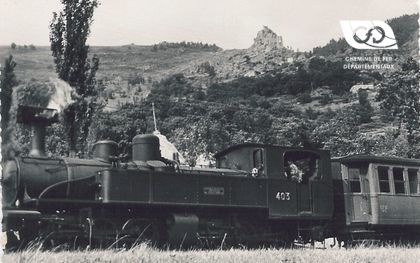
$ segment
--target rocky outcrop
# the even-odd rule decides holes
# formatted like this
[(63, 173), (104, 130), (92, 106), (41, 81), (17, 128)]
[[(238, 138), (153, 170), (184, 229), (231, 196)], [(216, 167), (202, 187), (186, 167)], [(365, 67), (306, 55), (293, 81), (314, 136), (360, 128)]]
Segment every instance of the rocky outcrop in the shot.
[(207, 65), (207, 68), (212, 68), (212, 76), (218, 81), (226, 81), (240, 77), (253, 77), (270, 72), (276, 71), (285, 63), (294, 61), (295, 57), (294, 51), (285, 47), (284, 48), (282, 37), (278, 35), (268, 27), (264, 26), (263, 29), (258, 32), (251, 47), (247, 49), (235, 50), (227, 50), (215, 53), (211, 58), (206, 58), (206, 61), (195, 61), (193, 68), (190, 68), (186, 74), (194, 78), (201, 77), (203, 65)]
[(283, 43), (282, 37), (277, 35), (276, 33), (266, 26), (264, 26), (263, 29), (258, 32), (256, 38), (254, 39), (254, 43), (251, 47), (253, 50), (266, 53), (269, 52), (281, 50), (284, 48)]

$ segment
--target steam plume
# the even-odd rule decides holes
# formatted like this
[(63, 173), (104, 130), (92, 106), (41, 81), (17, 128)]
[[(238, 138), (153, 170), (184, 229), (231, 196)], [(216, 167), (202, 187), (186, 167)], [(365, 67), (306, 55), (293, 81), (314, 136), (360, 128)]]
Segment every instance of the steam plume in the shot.
[(68, 105), (74, 102), (73, 98), (72, 97), (73, 88), (66, 82), (60, 79), (56, 78), (50, 78), (49, 81), (54, 85), (55, 89), (51, 95), (49, 103), (47, 107), (50, 108), (55, 109), (59, 112), (60, 112)]

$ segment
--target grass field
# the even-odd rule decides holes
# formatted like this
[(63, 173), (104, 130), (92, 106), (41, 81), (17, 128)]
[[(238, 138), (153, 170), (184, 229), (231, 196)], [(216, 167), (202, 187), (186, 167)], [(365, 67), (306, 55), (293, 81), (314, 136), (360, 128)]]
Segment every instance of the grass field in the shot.
[(50, 262), (57, 263), (64, 262), (68, 263), (91, 262), (99, 263), (106, 262), (187, 262), (209, 262), (213, 263), (236, 262), (268, 263), (287, 262), (338, 262), (342, 263), (351, 262), (376, 262), (380, 263), (387, 262), (420, 262), (420, 247), (409, 248), (393, 247), (369, 248), (343, 249), (312, 249), (308, 248), (302, 249), (268, 249), (246, 250), (239, 249), (225, 250), (201, 250), (179, 251), (168, 250), (164, 251), (151, 248), (144, 245), (142, 245), (127, 251), (116, 251), (112, 250), (98, 251), (56, 252), (42, 252), (34, 250), (4, 255), (2, 262), (8, 263), (21, 262)]

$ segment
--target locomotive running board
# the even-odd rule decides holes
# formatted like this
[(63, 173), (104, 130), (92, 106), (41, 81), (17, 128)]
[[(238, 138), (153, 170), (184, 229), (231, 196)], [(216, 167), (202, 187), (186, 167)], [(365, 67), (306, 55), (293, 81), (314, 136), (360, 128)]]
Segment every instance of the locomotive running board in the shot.
[(41, 218), (41, 214), (39, 211), (29, 210), (4, 210), (3, 213), (4, 226), (8, 229), (19, 229), (20, 226), (23, 219), (28, 222), (29, 221), (35, 221), (35, 222)]
[(31, 219), (37, 219), (41, 217), (41, 213), (39, 211), (29, 210), (7, 210), (3, 211), (3, 217), (6, 218), (18, 218), (23, 217)]

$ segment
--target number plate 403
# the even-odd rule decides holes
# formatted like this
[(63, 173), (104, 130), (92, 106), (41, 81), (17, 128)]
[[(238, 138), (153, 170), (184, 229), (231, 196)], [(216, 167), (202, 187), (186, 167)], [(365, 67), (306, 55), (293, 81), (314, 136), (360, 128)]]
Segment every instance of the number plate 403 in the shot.
[(275, 198), (278, 200), (285, 201), (289, 201), (291, 199), (290, 192), (277, 192)]

